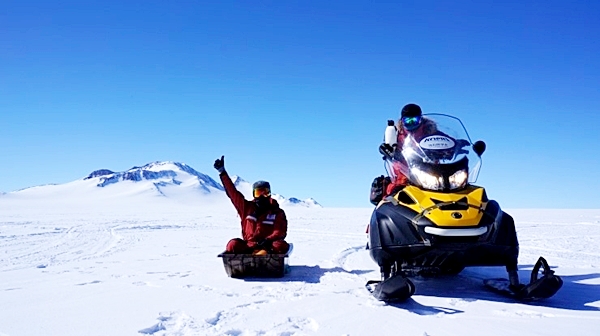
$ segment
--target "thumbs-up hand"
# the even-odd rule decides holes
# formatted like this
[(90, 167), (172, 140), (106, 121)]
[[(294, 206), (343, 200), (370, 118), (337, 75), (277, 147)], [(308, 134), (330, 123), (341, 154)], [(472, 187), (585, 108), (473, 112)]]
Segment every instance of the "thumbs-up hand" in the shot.
[(216, 160), (215, 159), (214, 168), (220, 173), (218, 174), (222, 174), (225, 170), (224, 165), (224, 156), (221, 156), (221, 158)]

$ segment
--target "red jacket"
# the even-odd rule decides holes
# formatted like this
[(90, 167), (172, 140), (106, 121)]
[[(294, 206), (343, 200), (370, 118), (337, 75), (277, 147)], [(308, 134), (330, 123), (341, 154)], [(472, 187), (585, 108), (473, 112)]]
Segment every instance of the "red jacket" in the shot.
[(271, 199), (271, 207), (264, 213), (258, 216), (256, 215), (257, 207), (254, 202), (246, 200), (241, 192), (236, 189), (232, 181), (226, 172), (219, 174), (227, 195), (231, 200), (241, 219), (242, 233), (243, 240), (256, 243), (264, 239), (268, 239), (272, 241), (283, 240), (287, 234), (287, 221), (285, 213), (280, 207), (276, 200)]

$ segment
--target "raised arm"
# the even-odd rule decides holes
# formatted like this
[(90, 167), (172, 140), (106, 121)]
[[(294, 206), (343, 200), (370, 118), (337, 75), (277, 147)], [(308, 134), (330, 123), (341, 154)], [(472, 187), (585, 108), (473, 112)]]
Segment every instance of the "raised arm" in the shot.
[(214, 168), (219, 172), (219, 176), (224, 187), (227, 195), (229, 197), (237, 211), (240, 217), (244, 217), (245, 203), (246, 201), (242, 193), (237, 190), (234, 185), (231, 179), (226, 171), (224, 167), (224, 156), (222, 156), (221, 159), (217, 159), (214, 164)]

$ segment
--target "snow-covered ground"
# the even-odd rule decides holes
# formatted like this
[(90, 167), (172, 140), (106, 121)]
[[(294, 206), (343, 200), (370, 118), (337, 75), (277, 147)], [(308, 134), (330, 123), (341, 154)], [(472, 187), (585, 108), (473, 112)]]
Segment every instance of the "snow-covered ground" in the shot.
[(408, 302), (390, 305), (374, 300), (364, 287), (366, 280), (379, 278), (378, 268), (365, 249), (365, 231), (372, 209), (337, 209), (289, 205), (285, 208), (289, 221), (288, 239), (295, 247), (290, 260), (290, 273), (281, 279), (245, 280), (228, 278), (218, 256), (229, 239), (240, 235), (239, 219), (226, 198), (218, 197), (194, 204), (156, 195), (120, 192), (118, 197), (96, 196), (95, 202), (84, 202), (77, 193), (72, 198), (6, 194), (0, 197), (0, 335), (232, 335), (484, 335), (495, 336), (518, 335), (598, 335), (600, 322), (600, 210), (513, 210), (521, 245), (520, 270), (522, 280), (526, 280), (539, 255), (545, 256), (564, 281), (563, 289), (552, 299), (529, 304), (517, 303), (485, 290), (481, 279), (506, 276), (503, 269), (490, 267), (468, 268), (458, 276), (432, 279), (416, 279), (417, 292)]

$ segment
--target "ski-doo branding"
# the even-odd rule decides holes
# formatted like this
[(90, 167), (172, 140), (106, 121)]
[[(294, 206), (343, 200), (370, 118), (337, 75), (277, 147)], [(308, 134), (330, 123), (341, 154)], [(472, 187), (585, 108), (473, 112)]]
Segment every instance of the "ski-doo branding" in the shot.
[(434, 136), (429, 136), (425, 138), (420, 141), (419, 146), (424, 149), (449, 149), (455, 147), (455, 141), (450, 138), (446, 136), (438, 135), (432, 135)]

